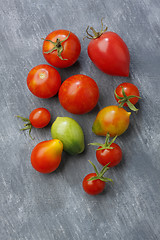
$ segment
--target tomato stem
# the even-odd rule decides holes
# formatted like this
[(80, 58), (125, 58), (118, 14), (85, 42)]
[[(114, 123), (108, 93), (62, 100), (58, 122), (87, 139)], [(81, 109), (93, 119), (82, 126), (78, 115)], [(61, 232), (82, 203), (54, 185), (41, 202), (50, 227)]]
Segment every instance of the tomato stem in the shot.
[(95, 149), (98, 151), (99, 150), (110, 149), (114, 149), (114, 147), (111, 147), (111, 144), (116, 140), (117, 136), (116, 136), (110, 141), (109, 142), (110, 136), (109, 132), (108, 134), (107, 132), (105, 142), (104, 144), (100, 143), (89, 143), (88, 145), (98, 146), (102, 148)]
[(16, 117), (21, 119), (23, 121), (27, 123), (24, 124), (24, 128), (20, 129), (20, 131), (30, 130), (29, 131), (29, 135), (32, 140), (34, 140), (34, 139), (31, 135), (32, 124), (31, 123), (29, 119), (27, 118), (22, 117), (18, 115)]
[(141, 98), (141, 97), (134, 95), (127, 96), (124, 90), (124, 87), (122, 86), (121, 85), (122, 89), (122, 93), (123, 97), (121, 97), (116, 93), (116, 89), (114, 92), (115, 95), (118, 100), (119, 106), (119, 108), (123, 107), (125, 103), (126, 103), (131, 110), (136, 112), (139, 110), (134, 106), (135, 105), (131, 103), (129, 99), (137, 97), (136, 98), (142, 99)]
[(47, 41), (53, 44), (55, 46), (48, 51), (43, 53), (47, 54), (52, 53), (52, 52), (57, 50), (57, 56), (62, 60), (69, 60), (67, 59), (63, 59), (61, 55), (61, 54), (63, 51), (64, 50), (62, 44), (64, 42), (69, 38), (70, 34), (70, 31), (68, 35), (64, 40), (59, 41), (61, 40), (58, 38), (57, 38), (56, 42), (54, 42), (48, 39), (41, 38), (42, 40)]
[(89, 160), (90, 163), (93, 167), (97, 176), (92, 177), (87, 180), (88, 181), (100, 179), (102, 181), (106, 182), (110, 181), (112, 182), (114, 181), (110, 178), (107, 178), (103, 176), (108, 169), (109, 171), (109, 167), (107, 166), (111, 163), (106, 164), (99, 173), (95, 165)]
[(107, 31), (108, 27), (105, 27), (105, 29), (103, 29), (103, 17), (101, 20), (101, 28), (100, 32), (96, 32), (94, 28), (92, 27), (90, 27), (90, 29), (93, 33), (93, 35), (88, 32), (89, 26), (88, 26), (86, 30), (87, 36), (84, 37), (83, 40), (86, 38), (91, 39), (96, 39), (102, 35), (103, 33)]

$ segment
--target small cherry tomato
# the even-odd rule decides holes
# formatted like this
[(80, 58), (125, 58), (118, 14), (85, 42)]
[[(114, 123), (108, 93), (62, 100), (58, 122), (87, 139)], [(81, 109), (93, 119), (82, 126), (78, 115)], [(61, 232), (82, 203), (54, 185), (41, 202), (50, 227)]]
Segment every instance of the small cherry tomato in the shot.
[(34, 109), (30, 114), (29, 119), (32, 126), (36, 128), (42, 128), (46, 126), (47, 126), (50, 121), (51, 117), (50, 113), (47, 109), (43, 108), (36, 108), (38, 109)]
[(91, 195), (96, 195), (101, 193), (104, 189), (106, 184), (105, 182), (100, 180), (101, 179), (93, 180), (88, 181), (90, 178), (98, 176), (95, 174), (97, 173), (91, 173), (89, 174), (84, 178), (83, 183), (83, 188), (85, 192)]
[(81, 50), (81, 45), (79, 40), (77, 36), (73, 33), (66, 30), (57, 30), (52, 32), (44, 39), (43, 48), (43, 55), (47, 62), (55, 67), (60, 68), (65, 68), (70, 66), (74, 64), (77, 60), (80, 54)]
[(117, 137), (116, 135), (110, 142), (109, 140), (110, 136), (109, 133), (107, 133), (106, 138), (106, 140), (104, 144), (96, 143), (90, 143), (90, 145), (92, 145), (99, 146), (97, 150), (96, 151), (96, 156), (99, 163), (104, 166), (107, 165), (109, 167), (113, 167), (119, 164), (122, 159), (122, 151), (120, 147), (115, 143), (114, 142)]
[(54, 140), (43, 141), (36, 145), (31, 154), (31, 163), (34, 169), (42, 173), (50, 173), (56, 170), (58, 167), (61, 161), (61, 157), (63, 149), (63, 145), (61, 141), (57, 139), (52, 139)]
[(97, 135), (106, 136), (107, 133), (109, 133), (111, 137), (118, 136), (125, 132), (127, 129), (129, 125), (130, 119), (130, 115), (131, 113), (126, 111), (126, 110), (117, 106), (108, 106), (99, 111), (99, 112), (97, 115), (92, 127), (92, 131)]
[(140, 97), (139, 96), (139, 91), (138, 89), (134, 84), (125, 82), (125, 83), (120, 84), (115, 90), (115, 97), (116, 101), (120, 104), (119, 107), (126, 106), (128, 106), (131, 110), (136, 111), (138, 110), (134, 105), (137, 103)]
[(29, 130), (29, 136), (32, 138), (30, 134), (31, 132), (32, 126), (36, 128), (42, 128), (46, 126), (47, 126), (50, 121), (51, 117), (50, 113), (47, 109), (43, 108), (36, 108), (38, 109), (34, 109), (30, 114), (29, 118), (30, 119), (19, 116), (16, 117), (20, 118), (23, 121), (25, 122), (24, 127), (25, 128), (20, 129), (21, 131), (28, 130)]
[(34, 67), (29, 73), (27, 79), (27, 85), (30, 91), (36, 96), (40, 98), (48, 98), (52, 97), (56, 95), (60, 87), (61, 83), (61, 79), (60, 75), (56, 69), (48, 65), (44, 64)]
[(105, 172), (110, 168), (108, 167), (107, 166), (107, 165), (103, 167), (103, 168), (100, 173), (98, 171), (95, 165), (90, 161), (89, 161), (93, 166), (95, 170), (95, 173), (91, 173), (85, 176), (85, 179), (84, 177), (82, 185), (85, 192), (91, 195), (95, 195), (99, 194), (104, 190), (106, 183), (106, 182), (111, 181), (112, 181), (112, 179), (104, 177), (103, 176)]
[(129, 51), (126, 44), (125, 43), (119, 35), (113, 32), (107, 32), (106, 33), (107, 29), (106, 27), (103, 31), (103, 22), (102, 24), (102, 28), (100, 32), (96, 32), (93, 28), (93, 27), (90, 28), (92, 31), (94, 35), (92, 36), (88, 31), (89, 26), (86, 31), (87, 33), (87, 38), (91, 40), (88, 46), (88, 54), (93, 63), (102, 71), (108, 74), (128, 77), (129, 75), (130, 56)]
[(76, 114), (83, 114), (88, 112), (92, 110), (96, 105), (98, 101), (99, 97), (99, 90), (97, 85), (95, 81), (91, 78), (85, 75), (79, 74), (80, 75), (75, 75), (70, 77), (63, 82), (59, 90), (59, 100), (64, 109), (65, 109), (69, 112)]
[(102, 147), (99, 147), (96, 152), (96, 156), (99, 163), (104, 166), (109, 163), (108, 167), (113, 167), (119, 164), (122, 158), (122, 153), (121, 149), (117, 144), (113, 143), (109, 146), (113, 149), (103, 149), (101, 150)]

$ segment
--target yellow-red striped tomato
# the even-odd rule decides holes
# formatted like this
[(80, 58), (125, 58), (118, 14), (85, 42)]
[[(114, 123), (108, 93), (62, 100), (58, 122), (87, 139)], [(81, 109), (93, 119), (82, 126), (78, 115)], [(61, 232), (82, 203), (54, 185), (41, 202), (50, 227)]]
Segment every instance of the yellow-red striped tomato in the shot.
[(58, 167), (61, 161), (61, 157), (63, 149), (63, 145), (61, 141), (57, 139), (52, 139), (54, 140), (43, 141), (36, 145), (31, 154), (31, 163), (34, 169), (42, 173), (50, 173), (56, 170)]
[(95, 120), (92, 127), (92, 131), (97, 135), (106, 136), (107, 133), (109, 133), (111, 137), (117, 136), (123, 134), (127, 129), (129, 125), (130, 118), (130, 114), (132, 113), (126, 111), (126, 110), (117, 106), (108, 106), (99, 111)]

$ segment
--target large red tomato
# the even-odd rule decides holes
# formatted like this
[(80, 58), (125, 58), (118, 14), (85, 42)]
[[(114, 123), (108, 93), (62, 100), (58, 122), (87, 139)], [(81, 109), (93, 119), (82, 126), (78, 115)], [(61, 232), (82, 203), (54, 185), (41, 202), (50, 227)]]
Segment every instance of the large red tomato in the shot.
[(81, 45), (79, 40), (77, 36), (73, 33), (66, 30), (57, 30), (52, 32), (44, 39), (43, 48), (43, 54), (47, 62), (52, 65), (59, 68), (65, 68), (70, 66), (74, 64), (77, 60), (80, 54), (81, 50)]
[(59, 90), (59, 99), (62, 106), (69, 112), (76, 114), (83, 114), (88, 112), (92, 110), (96, 105), (98, 101), (99, 97), (99, 90), (97, 85), (95, 81), (91, 78), (85, 75), (79, 74), (80, 75), (75, 75), (70, 77), (62, 83), (62, 84)]
[(48, 65), (44, 64), (34, 67), (29, 73), (27, 79), (27, 85), (30, 91), (36, 96), (40, 98), (48, 98), (52, 97), (57, 94), (61, 84), (61, 79), (60, 75), (56, 69)]
[(119, 35), (113, 32), (106, 32), (107, 28), (105, 30), (101, 29), (101, 32), (96, 32), (92, 27), (90, 28), (93, 32), (94, 36), (93, 36), (89, 33), (87, 28), (88, 37), (91, 40), (88, 46), (88, 54), (93, 63), (102, 71), (108, 74), (112, 75), (125, 76), (125, 77), (129, 76), (129, 70), (130, 58), (129, 51), (126, 44), (125, 43)]

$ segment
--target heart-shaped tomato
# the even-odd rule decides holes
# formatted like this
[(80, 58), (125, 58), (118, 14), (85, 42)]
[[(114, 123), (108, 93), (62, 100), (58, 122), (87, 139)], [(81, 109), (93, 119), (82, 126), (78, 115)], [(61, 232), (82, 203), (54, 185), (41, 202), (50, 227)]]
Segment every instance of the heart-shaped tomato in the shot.
[(108, 74), (113, 75), (129, 77), (129, 70), (130, 58), (129, 51), (126, 44), (125, 43), (119, 35), (113, 32), (106, 32), (107, 28), (106, 27), (103, 31), (103, 25), (102, 23), (102, 28), (100, 32), (96, 32), (92, 27), (90, 28), (93, 32), (94, 36), (91, 35), (88, 31), (88, 29), (86, 30), (88, 35), (87, 38), (91, 39), (91, 40), (88, 46), (88, 54), (93, 63), (102, 71)]

